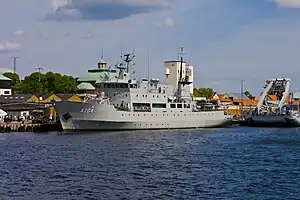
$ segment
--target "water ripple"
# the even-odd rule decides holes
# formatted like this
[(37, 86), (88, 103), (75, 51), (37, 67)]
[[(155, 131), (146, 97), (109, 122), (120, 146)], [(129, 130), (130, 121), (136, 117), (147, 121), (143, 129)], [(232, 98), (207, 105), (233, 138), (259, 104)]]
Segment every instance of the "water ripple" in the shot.
[(0, 198), (6, 200), (13, 200), (26, 199), (30, 200), (49, 199), (85, 199), (89, 200), (108, 199), (231, 199), (297, 199), (300, 195), (300, 134), (298, 129), (272, 129), (235, 128), (231, 129), (215, 129), (192, 131), (148, 131), (134, 132), (66, 135), (56, 134), (42, 135), (27, 133), (0, 134), (0, 177)]

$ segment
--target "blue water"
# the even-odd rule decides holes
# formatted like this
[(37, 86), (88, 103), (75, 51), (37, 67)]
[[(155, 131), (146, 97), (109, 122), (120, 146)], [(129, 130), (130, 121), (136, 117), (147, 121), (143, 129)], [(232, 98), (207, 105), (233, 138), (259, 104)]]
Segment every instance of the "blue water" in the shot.
[(150, 131), (103, 133), (92, 133), (72, 135), (63, 135), (55, 133), (47, 134), (20, 133), (0, 134), (0, 200), (35, 200), (106, 199), (244, 199), (258, 200), (263, 199), (300, 199), (300, 129), (265, 129), (236, 127), (229, 129), (217, 129), (174, 131)]

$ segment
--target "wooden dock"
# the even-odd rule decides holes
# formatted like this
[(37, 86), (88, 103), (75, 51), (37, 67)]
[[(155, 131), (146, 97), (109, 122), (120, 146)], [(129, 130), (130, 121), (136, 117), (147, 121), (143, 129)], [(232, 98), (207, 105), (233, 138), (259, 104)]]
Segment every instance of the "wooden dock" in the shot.
[(58, 123), (41, 124), (31, 123), (13, 122), (10, 123), (0, 122), (0, 132), (43, 132), (58, 131), (62, 131), (62, 128), (60, 124)]

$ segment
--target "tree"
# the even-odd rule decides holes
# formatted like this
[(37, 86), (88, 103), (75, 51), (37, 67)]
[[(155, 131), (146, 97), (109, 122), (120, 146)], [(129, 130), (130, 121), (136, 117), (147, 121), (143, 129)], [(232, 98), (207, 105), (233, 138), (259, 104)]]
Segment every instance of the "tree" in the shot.
[(208, 99), (209, 98), (213, 95), (213, 89), (211, 88), (194, 88), (193, 92), (193, 96), (196, 97), (204, 97)]
[(76, 93), (77, 89), (77, 86), (75, 78), (71, 76), (63, 75), (62, 75), (58, 73), (48, 72), (44, 74), (37, 72), (35, 72), (25, 77), (24, 80), (20, 80), (18, 75), (17, 74), (13, 75), (9, 74), (7, 77), (11, 78), (14, 85), (13, 86), (14, 93), (22, 93), (41, 94), (39, 95), (45, 94), (49, 94), (53, 93), (58, 94), (60, 93), (65, 94)]

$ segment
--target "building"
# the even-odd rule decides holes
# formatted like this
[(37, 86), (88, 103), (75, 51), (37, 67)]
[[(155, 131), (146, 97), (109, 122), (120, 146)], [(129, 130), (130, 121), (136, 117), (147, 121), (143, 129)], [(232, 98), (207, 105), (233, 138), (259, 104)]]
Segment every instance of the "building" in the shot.
[(95, 88), (92, 84), (83, 82), (81, 83), (77, 86), (78, 92), (80, 94), (95, 94), (96, 92)]
[(54, 101), (63, 101), (61, 100), (67, 101), (78, 102), (82, 102), (82, 100), (78, 95), (72, 94), (45, 94), (44, 96), (43, 94), (39, 102), (42, 103), (50, 103)]
[(20, 104), (31, 103), (35, 103), (39, 102), (39, 98), (34, 95), (30, 94), (16, 94), (14, 95), (0, 95), (0, 105), (9, 104)]
[(0, 95), (12, 95), (12, 92), (11, 79), (3, 75), (0, 75)]
[(108, 71), (109, 71), (115, 74), (116, 70), (109, 70), (107, 66), (107, 62), (103, 61), (105, 60), (100, 60), (98, 63), (97, 68), (91, 69), (86, 73), (82, 76), (77, 79), (77, 83), (79, 84), (83, 82), (89, 83), (93, 85), (94, 85), (97, 80), (102, 79), (107, 79), (110, 77), (108, 73)]
[(26, 118), (30, 116), (32, 111), (45, 108), (43, 107), (45, 106), (40, 106), (38, 97), (34, 95), (30, 94), (18, 94), (14, 95), (0, 95), (0, 108), (6, 112), (8, 117), (15, 120), (19, 117)]
[[(165, 61), (164, 63), (164, 67), (166, 78), (166, 82), (164, 82), (168, 85), (172, 85), (176, 90), (177, 88), (180, 75), (181, 62), (179, 61)], [(186, 90), (190, 91), (191, 94), (193, 94), (193, 89), (194, 89), (193, 85), (193, 66), (187, 65), (187, 63), (185, 62), (183, 62), (182, 67), (182, 77), (191, 82), (192, 82), (191, 84), (187, 85), (184, 86), (183, 89)]]

